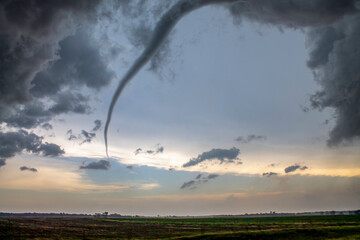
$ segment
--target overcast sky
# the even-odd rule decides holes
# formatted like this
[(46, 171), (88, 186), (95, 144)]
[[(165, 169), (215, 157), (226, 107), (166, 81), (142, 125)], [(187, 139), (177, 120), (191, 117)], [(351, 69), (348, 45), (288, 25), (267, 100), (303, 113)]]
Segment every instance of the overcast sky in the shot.
[[(2, 1), (0, 5), (0, 212), (75, 212), (92, 213), (105, 211), (123, 214), (157, 215), (184, 215), (233, 214), (270, 211), (285, 212), (360, 209), (360, 70), (360, 25), (359, 0), (336, 1), (266, 0), (242, 1), (229, 0), (117, 1), (64, 1), (46, 2), (34, 1)], [(104, 132), (108, 120), (108, 157), (105, 149)]]

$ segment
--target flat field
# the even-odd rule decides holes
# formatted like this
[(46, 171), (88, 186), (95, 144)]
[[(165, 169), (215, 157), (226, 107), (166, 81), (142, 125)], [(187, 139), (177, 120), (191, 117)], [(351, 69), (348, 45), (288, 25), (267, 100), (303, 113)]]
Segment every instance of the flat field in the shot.
[(153, 218), (0, 218), (0, 239), (360, 239), (360, 216), (298, 216), (294, 217), (276, 217), (242, 218)]

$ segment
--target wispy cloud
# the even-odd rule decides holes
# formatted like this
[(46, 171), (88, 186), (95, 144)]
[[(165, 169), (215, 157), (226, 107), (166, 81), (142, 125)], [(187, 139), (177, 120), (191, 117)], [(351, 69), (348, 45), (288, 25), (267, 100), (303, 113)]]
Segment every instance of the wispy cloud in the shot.
[(246, 137), (240, 136), (235, 139), (235, 141), (239, 142), (244, 144), (249, 143), (253, 141), (258, 141), (263, 140), (261, 141), (267, 140), (267, 137), (266, 136), (251, 134)]

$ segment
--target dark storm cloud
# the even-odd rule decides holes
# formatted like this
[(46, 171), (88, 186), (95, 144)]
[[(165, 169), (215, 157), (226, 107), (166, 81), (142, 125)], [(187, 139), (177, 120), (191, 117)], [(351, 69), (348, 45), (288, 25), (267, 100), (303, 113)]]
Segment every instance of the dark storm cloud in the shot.
[(261, 175), (265, 177), (277, 176), (278, 174), (274, 172), (266, 172)]
[(55, 103), (48, 111), (55, 115), (67, 113), (72, 113), (87, 114), (91, 112), (91, 108), (88, 104), (89, 98), (84, 96), (83, 95), (79, 93), (66, 92), (63, 92), (59, 93), (54, 97)]
[(0, 168), (6, 165), (6, 159), (2, 158), (0, 158)]
[[(87, 114), (91, 112), (91, 107), (88, 105), (89, 97), (86, 97), (79, 93), (66, 91), (67, 92), (60, 92), (52, 97), (51, 99), (44, 100), (38, 99), (34, 99), (30, 102), (23, 104), (15, 106), (6, 106), (2, 107), (0, 104), (0, 122), (3, 122), (12, 127), (31, 129), (45, 123), (55, 116), (61, 114), (75, 113), (80, 114)], [(47, 102), (48, 107), (43, 103)]]
[(195, 178), (194, 180), (191, 180), (187, 182), (184, 182), (180, 189), (183, 189), (188, 188), (193, 189), (197, 188), (197, 186), (203, 183), (207, 183), (209, 180), (214, 179), (220, 176), (217, 174), (210, 174), (207, 176), (203, 176), (203, 174), (198, 174)]
[(99, 170), (107, 170), (111, 167), (110, 162), (111, 161), (104, 160), (100, 160), (98, 161), (92, 162), (86, 165), (80, 166), (80, 169), (84, 169)]
[(306, 166), (301, 166), (297, 164), (290, 166), (285, 168), (284, 171), (286, 173), (295, 172), (293, 171), (300, 170), (305, 170), (309, 168)]
[(59, 42), (59, 59), (55, 61), (46, 69), (38, 73), (32, 81), (33, 87), (30, 92), (34, 96), (39, 97), (50, 96), (59, 92), (66, 86), (85, 86), (91, 89), (99, 90), (109, 84), (110, 80), (114, 77), (114, 73), (108, 69), (106, 59), (100, 56), (99, 48), (98, 44), (94, 44), (95, 40), (91, 41), (91, 37), (87, 32), (79, 31), (76, 35), (70, 36)]
[[(75, 1), (44, 1), (40, 0), (26, 1), (6, 0), (0, 2), (0, 123), (4, 123), (10, 127), (31, 129), (39, 126), (47, 130), (52, 127), (48, 122), (55, 116), (68, 113), (87, 114), (92, 111), (90, 104), (91, 98), (80, 93), (83, 87), (97, 91), (108, 85), (115, 74), (108, 67), (109, 57), (101, 55), (100, 43), (92, 38), (91, 26), (99, 20), (98, 9), (100, 1), (96, 0), (92, 1), (81, 0)], [(6, 157), (10, 157), (23, 150), (50, 156), (56, 156), (63, 153), (60, 147), (54, 144), (46, 143), (38, 144), (36, 150), (22, 145), (33, 135), (18, 131), (15, 146), (7, 145), (1, 147), (1, 151)], [(75, 139), (74, 135), (70, 134), (69, 139)], [(86, 142), (91, 138), (89, 133)], [(79, 28), (90, 29), (85, 31)], [(23, 140), (17, 139), (21, 137), (25, 138)], [(1, 133), (4, 134), (11, 135), (11, 133)]]
[(231, 5), (230, 12), (234, 16), (235, 20), (240, 21), (245, 18), (254, 21), (260, 22), (266, 24), (270, 24), (282, 27), (298, 28), (302, 27), (315, 26), (326, 24), (336, 21), (347, 13), (351, 13), (356, 11), (355, 4), (355, 0), (341, 0), (343, 1), (335, 0), (274, 0), (270, 1), (266, 0), (253, 0), (249, 1), (240, 1)]
[(243, 144), (249, 143), (253, 141), (265, 140), (268, 138), (265, 136), (251, 134), (246, 137), (240, 136), (235, 139), (235, 141), (237, 141), (241, 143), (245, 143)]
[(46, 130), (52, 130), (53, 128), (53, 126), (52, 125), (48, 123), (44, 123), (41, 127)]
[(360, 61), (360, 47), (358, 43), (360, 42), (360, 13), (347, 16), (343, 19), (329, 26), (319, 27), (312, 30), (308, 35), (309, 48), (311, 49), (308, 65), (314, 71), (315, 77), (322, 89), (311, 96), (310, 100), (313, 108), (321, 110), (325, 108), (330, 108), (335, 109), (336, 118), (335, 119), (335, 125), (330, 132), (330, 137), (327, 142), (328, 146), (336, 146), (342, 143), (345, 143), (360, 137), (360, 98), (360, 72), (358, 64)]
[(240, 153), (240, 149), (234, 147), (230, 149), (213, 149), (207, 152), (203, 152), (203, 153), (198, 155), (198, 157), (190, 159), (187, 163), (183, 164), (183, 167), (188, 167), (198, 165), (198, 164), (207, 160), (219, 160), (221, 164), (222, 163), (232, 163), (236, 161), (234, 160), (238, 160), (238, 157)]
[(24, 166), (20, 167), (21, 172), (22, 171), (27, 171), (35, 172), (39, 171), (35, 168), (30, 168), (26, 166)]
[(31, 82), (36, 74), (44, 69), (50, 61), (57, 60), (58, 42), (68, 35), (70, 35), (79, 24), (83, 21), (89, 21), (93, 17), (99, 1), (88, 1), (84, 0), (74, 1), (47, 1), (35, 0), (33, 1), (1, 1), (0, 6), (0, 77), (1, 84), (0, 93), (0, 104), (4, 105), (24, 103), (31, 99), (29, 91), (31, 87)]
[(101, 127), (102, 125), (102, 121), (100, 120), (95, 120), (94, 123), (95, 125), (93, 129), (91, 130), (94, 132), (98, 131)]
[(43, 138), (33, 133), (29, 133), (23, 130), (19, 130), (18, 132), (10, 132), (4, 133), (0, 132), (0, 158), (9, 158), (13, 157), (17, 154), (25, 151), (30, 153), (41, 154), (45, 156), (57, 156), (61, 155), (65, 153), (58, 145), (50, 143), (45, 142), (45, 143), (42, 142)]

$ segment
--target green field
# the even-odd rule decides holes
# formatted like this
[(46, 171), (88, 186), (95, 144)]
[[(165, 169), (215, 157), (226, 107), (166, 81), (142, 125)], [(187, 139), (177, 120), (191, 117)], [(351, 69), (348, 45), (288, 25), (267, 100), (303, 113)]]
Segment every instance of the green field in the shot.
[(251, 218), (187, 218), (183, 219), (167, 218), (49, 218), (0, 218), (0, 239), (360, 239), (360, 216), (300, 216), (298, 217), (273, 217)]

